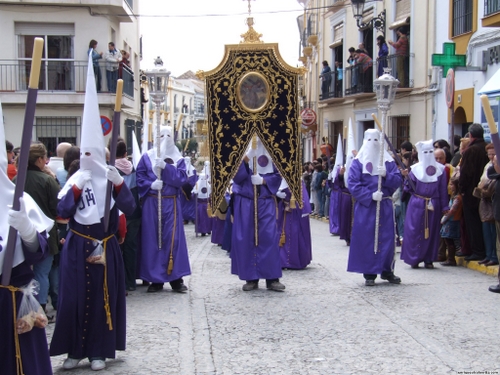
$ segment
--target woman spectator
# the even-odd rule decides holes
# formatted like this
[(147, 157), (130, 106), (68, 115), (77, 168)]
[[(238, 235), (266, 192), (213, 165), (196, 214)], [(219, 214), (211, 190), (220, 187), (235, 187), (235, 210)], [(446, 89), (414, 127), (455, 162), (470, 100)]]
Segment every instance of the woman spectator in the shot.
[(384, 72), (384, 68), (387, 68), (388, 64), (387, 60), (388, 52), (388, 47), (384, 36), (380, 35), (377, 38), (377, 45), (379, 46), (379, 50), (377, 60), (377, 77), (380, 77)]
[(101, 92), (101, 82), (102, 76), (101, 71), (99, 65), (99, 60), (102, 59), (103, 53), (104, 52), (97, 52), (96, 48), (98, 44), (97, 40), (92, 39), (89, 44), (89, 48), (88, 53), (92, 53), (93, 68), (96, 81), (96, 86), (97, 92)]

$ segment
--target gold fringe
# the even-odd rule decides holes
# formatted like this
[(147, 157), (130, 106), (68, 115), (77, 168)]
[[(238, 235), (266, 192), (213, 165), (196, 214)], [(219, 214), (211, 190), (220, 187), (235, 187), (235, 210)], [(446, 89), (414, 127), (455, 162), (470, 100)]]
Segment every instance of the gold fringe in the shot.
[(172, 238), (170, 252), (169, 259), (169, 263), (167, 269), (167, 274), (169, 275), (172, 273), (173, 269), (173, 253), (175, 234), (176, 229), (177, 213), (176, 200), (176, 196), (174, 196), (174, 222), (173, 220), (174, 226), (173, 224)]

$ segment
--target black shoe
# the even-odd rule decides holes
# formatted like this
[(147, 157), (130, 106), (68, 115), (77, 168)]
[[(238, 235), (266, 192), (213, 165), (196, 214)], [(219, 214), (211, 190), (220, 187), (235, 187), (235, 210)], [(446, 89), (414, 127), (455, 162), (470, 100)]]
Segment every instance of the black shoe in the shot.
[(258, 289), (258, 281), (248, 281), (243, 285), (242, 290), (245, 291), (252, 291), (250, 290)]
[(470, 255), (464, 258), (464, 260), (469, 261), (480, 261), (484, 259), (484, 257), (476, 255), (477, 254), (474, 254)]
[(147, 290), (147, 293), (152, 293), (157, 292), (163, 289), (163, 284), (161, 283), (151, 283)]
[(172, 290), (175, 292), (179, 293), (183, 293), (187, 291), (189, 289), (183, 284), (185, 283), (181, 283), (172, 288)]
[(135, 291), (136, 289), (136, 287), (126, 287), (126, 290), (129, 291)]
[(462, 251), (457, 251), (455, 254), (456, 257), (465, 257), (466, 255), (461, 252)]
[(386, 276), (381, 276), (381, 279), (386, 280), (390, 283), (395, 284), (400, 284), (401, 282), (401, 278), (396, 276), (393, 274)]
[(498, 293), (500, 293), (500, 284), (498, 285), (496, 285), (490, 286), (488, 290), (491, 292)]
[(150, 282), (143, 280), (141, 285), (139, 286), (149, 286), (150, 284)]
[(367, 279), (369, 280), (365, 280), (365, 286), (375, 286), (375, 280), (371, 279)]

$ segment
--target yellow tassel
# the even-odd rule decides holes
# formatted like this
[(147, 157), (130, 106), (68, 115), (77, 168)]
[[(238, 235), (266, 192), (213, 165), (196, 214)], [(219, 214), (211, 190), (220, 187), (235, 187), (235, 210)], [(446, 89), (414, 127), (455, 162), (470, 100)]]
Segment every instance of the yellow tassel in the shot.
[(428, 239), (429, 237), (429, 228), (425, 228), (425, 239)]
[(285, 245), (286, 241), (285, 233), (283, 230), (280, 237), (279, 246), (281, 247)]
[(212, 213), (212, 209), (210, 203), (207, 203), (207, 213), (208, 217), (212, 217), (213, 216)]
[(296, 200), (292, 195), (290, 202), (290, 208), (292, 209), (296, 209)]
[(173, 267), (173, 259), (171, 255), (169, 261), (169, 262), (167, 270), (167, 274), (170, 275), (172, 273)]

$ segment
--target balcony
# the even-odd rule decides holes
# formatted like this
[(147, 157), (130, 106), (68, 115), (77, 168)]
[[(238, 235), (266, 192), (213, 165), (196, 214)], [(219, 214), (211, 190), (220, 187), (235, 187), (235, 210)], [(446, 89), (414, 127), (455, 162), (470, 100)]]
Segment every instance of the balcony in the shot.
[(484, 17), (482, 20), (482, 27), (500, 27), (500, 0), (484, 0)]
[[(60, 93), (66, 94), (69, 93), (84, 93), (86, 88), (86, 82), (88, 61), (58, 61), (50, 60), (48, 61), (42, 61), (39, 83), (39, 92)], [(0, 60), (0, 92), (20, 92), (27, 91), (31, 66), (31, 61), (25, 60)], [(117, 73), (124, 80), (123, 95), (129, 99), (134, 100), (134, 73), (128, 66), (123, 66)], [(110, 93), (107, 83), (106, 75), (107, 71), (104, 63), (99, 66), (99, 72), (95, 75), (100, 78), (101, 87), (99, 91), (99, 84), (97, 83), (98, 92), (103, 93)]]
[[(410, 80), (409, 75), (410, 59), (410, 55), (397, 55), (389, 55), (380, 59), (380, 60), (376, 62), (376, 69), (375, 73), (377, 73), (380, 65), (383, 68), (391, 68), (391, 75), (396, 78), (400, 81), (398, 88), (413, 88), (413, 80)], [(380, 69), (382, 73), (384, 69)]]
[(335, 98), (343, 98), (343, 90), (342, 86), (343, 82), (343, 73), (342, 69), (338, 75), (338, 71), (333, 71), (320, 75), (321, 87), (321, 93), (318, 100), (323, 100)]

